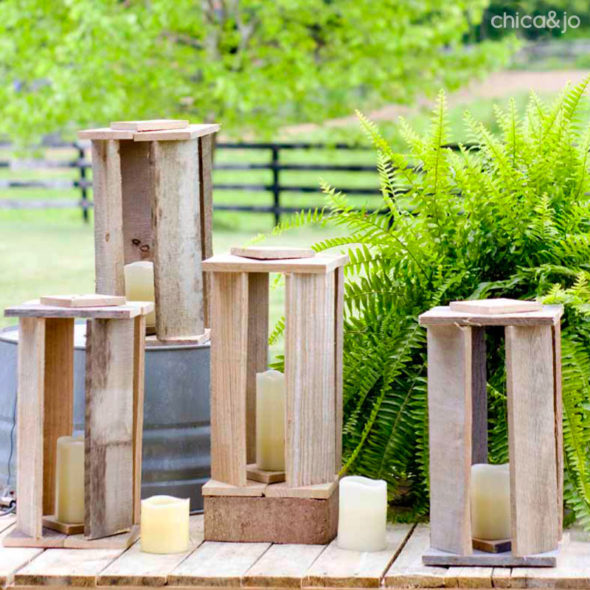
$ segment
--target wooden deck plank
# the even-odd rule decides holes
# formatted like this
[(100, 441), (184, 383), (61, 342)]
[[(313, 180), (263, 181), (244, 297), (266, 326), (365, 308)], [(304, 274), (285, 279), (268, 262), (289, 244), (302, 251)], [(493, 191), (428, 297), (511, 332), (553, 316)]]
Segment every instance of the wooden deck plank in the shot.
[(267, 552), (249, 569), (243, 579), (243, 585), (248, 587), (299, 588), (305, 575), (311, 566), (327, 547), (323, 545), (297, 545), (289, 544), (281, 545), (277, 544), (271, 546)]
[(445, 583), (446, 587), (459, 588), (489, 588), (493, 587), (492, 580), (493, 568), (489, 567), (449, 567), (446, 574)]
[(42, 553), (14, 575), (14, 582), (16, 586), (58, 586), (91, 587), (96, 585), (98, 575), (115, 559), (120, 555), (121, 550), (102, 550), (48, 549)]
[(492, 583), (494, 588), (511, 588), (511, 578), (512, 568), (494, 567), (492, 574)]
[(245, 543), (205, 542), (174, 570), (168, 577), (168, 585), (182, 586), (186, 585), (206, 587), (239, 587), (243, 576), (270, 547), (270, 543)]
[(356, 588), (368, 588), (379, 587), (382, 577), (412, 531), (412, 525), (406, 524), (396, 524), (387, 528), (387, 546), (385, 550), (377, 552), (364, 552), (344, 550), (339, 548), (336, 540), (330, 544), (311, 567), (303, 581), (303, 585), (307, 587), (333, 587)]
[(0, 586), (4, 588), (8, 585), (12, 584), (14, 580), (14, 573), (27, 564), (40, 554), (44, 550), (37, 548), (24, 548), (2, 547), (3, 538), (14, 529), (16, 518), (14, 514), (10, 514), (0, 518)]
[(430, 548), (430, 531), (428, 525), (418, 524), (406, 542), (405, 546), (384, 575), (384, 586), (389, 587), (422, 587), (433, 588), (445, 586), (449, 568), (426, 566), (422, 562), (422, 555)]
[(168, 575), (198, 547), (204, 540), (203, 516), (199, 515), (191, 518), (190, 523), (190, 540), (188, 552), (174, 554), (154, 554), (141, 552), (141, 541), (136, 542), (131, 548), (122, 554), (107, 567), (98, 577), (98, 585), (105, 586), (163, 586), (167, 584)]

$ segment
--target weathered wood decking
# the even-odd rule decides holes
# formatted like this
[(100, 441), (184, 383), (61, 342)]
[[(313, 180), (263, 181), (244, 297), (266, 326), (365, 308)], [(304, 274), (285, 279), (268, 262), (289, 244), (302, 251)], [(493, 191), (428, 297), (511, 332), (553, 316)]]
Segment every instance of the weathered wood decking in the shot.
[[(203, 542), (203, 517), (191, 517), (191, 547), (188, 553), (176, 555), (156, 555), (141, 553), (138, 542), (126, 551), (113, 550), (37, 549), (0, 548), (0, 582), (2, 586), (31, 590), (44, 586), (79, 588), (114, 586), (130, 589), (145, 586), (168, 586), (174, 588), (322, 588), (402, 588), (406, 587), (433, 588), (533, 588), (590, 588), (590, 542), (571, 540), (566, 532), (556, 568), (507, 568), (427, 567), (421, 564), (421, 556), (430, 543), (427, 525), (392, 525), (389, 529), (387, 550), (376, 553), (363, 553), (339, 550), (334, 542), (327, 546), (305, 545), (273, 545), (266, 543), (246, 544)], [(0, 517), (0, 539), (14, 526), (14, 516)]]

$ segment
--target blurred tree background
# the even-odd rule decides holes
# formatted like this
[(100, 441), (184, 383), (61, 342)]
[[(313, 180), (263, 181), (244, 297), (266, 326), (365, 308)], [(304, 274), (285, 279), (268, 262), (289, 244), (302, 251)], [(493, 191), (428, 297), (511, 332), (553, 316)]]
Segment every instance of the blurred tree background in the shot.
[(164, 117), (185, 117), (197, 121), (221, 121), (227, 134), (252, 137), (271, 136), (280, 125), (301, 122), (316, 122), (348, 114), (360, 106), (365, 112), (386, 103), (411, 103), (416, 97), (436, 93), (441, 86), (451, 91), (507, 61), (512, 44), (495, 40), (469, 43), (472, 31), (482, 20), (489, 0), (389, 0), (377, 3), (372, 0), (63, 0), (5, 0), (0, 3), (1, 132), (15, 140), (32, 141), (50, 132), (71, 133), (78, 128), (117, 119)]

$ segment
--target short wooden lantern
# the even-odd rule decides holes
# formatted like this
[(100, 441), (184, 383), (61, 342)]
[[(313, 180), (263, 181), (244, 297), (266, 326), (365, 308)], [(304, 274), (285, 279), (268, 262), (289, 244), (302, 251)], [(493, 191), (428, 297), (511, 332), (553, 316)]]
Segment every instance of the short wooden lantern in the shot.
[[(120, 297), (88, 295), (47, 298), (6, 309), (4, 315), (21, 319), (18, 352), (17, 474), (17, 520), (15, 530), (4, 539), (4, 545), (24, 547), (125, 548), (137, 539), (140, 508), (144, 376), (145, 315), (153, 310), (153, 303), (134, 302), (120, 305)], [(74, 318), (87, 318), (84, 486), (85, 522), (81, 525), (60, 523), (54, 515), (57, 441), (59, 437), (71, 435), (73, 430), (74, 356)]]
[(164, 342), (201, 341), (208, 323), (207, 284), (202, 275), (201, 260), (212, 255), (211, 229), (212, 217), (212, 181), (211, 177), (213, 138), (220, 126), (216, 124), (189, 125), (188, 121), (155, 120), (151, 121), (129, 121), (112, 123), (110, 128), (85, 130), (78, 133), (79, 139), (90, 139), (92, 143), (93, 189), (95, 229), (96, 292), (114, 295), (125, 295), (124, 265), (138, 261), (154, 261), (156, 314), (156, 332), (158, 339)]
[[(431, 549), (422, 557), (426, 565), (523, 566), (554, 566), (562, 528), (563, 485), (560, 327), (562, 307), (514, 300), (492, 300), (454, 302), (448, 307), (436, 307), (420, 316), (420, 324), (428, 328), (428, 395), (430, 450), (430, 502)], [(496, 553), (492, 547), (482, 552), (472, 537), (470, 497), (471, 464), (487, 462), (488, 451), (487, 432), (486, 358), (484, 330), (490, 326), (503, 326), (505, 330), (510, 469), (511, 549)]]
[[(211, 274), (211, 452), (212, 479), (204, 487), (205, 539), (221, 541), (294, 543), (327, 543), (335, 536), (337, 525), (337, 473), (341, 464), (343, 267), (347, 260), (346, 255), (316, 255), (311, 251), (299, 252), (295, 249), (233, 249), (238, 255), (220, 255), (206, 260), (202, 267)], [(277, 483), (257, 472), (255, 482), (249, 475), (256, 460), (256, 373), (266, 371), (268, 356), (268, 303), (269, 273), (283, 273), (286, 279), (285, 334), (286, 419), (285, 426), (285, 482)]]

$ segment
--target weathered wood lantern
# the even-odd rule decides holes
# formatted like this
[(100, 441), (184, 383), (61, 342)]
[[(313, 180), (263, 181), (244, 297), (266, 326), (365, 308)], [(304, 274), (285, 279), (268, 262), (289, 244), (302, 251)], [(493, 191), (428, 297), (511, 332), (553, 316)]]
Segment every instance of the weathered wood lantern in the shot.
[(93, 189), (95, 224), (95, 246), (96, 292), (114, 295), (125, 295), (124, 265), (138, 261), (154, 261), (154, 272), (156, 311), (156, 333), (159, 340), (166, 342), (199, 341), (208, 326), (207, 284), (203, 282), (201, 260), (212, 255), (211, 229), (212, 217), (212, 181), (211, 176), (213, 136), (220, 129), (218, 124), (189, 125), (188, 121), (170, 120), (112, 122), (110, 128), (92, 129), (79, 132), (79, 139), (90, 139), (92, 143)]
[[(234, 254), (215, 256), (203, 262), (203, 269), (211, 273), (211, 461), (212, 479), (203, 487), (205, 518), (205, 536), (207, 540), (314, 544), (329, 542), (336, 534), (338, 509), (337, 474), (341, 463), (343, 267), (347, 260), (346, 255), (314, 255), (313, 251), (300, 252), (295, 249), (233, 249)], [(286, 279), (285, 338), (286, 413), (285, 420), (285, 482), (273, 483), (256, 472), (257, 482), (248, 477), (248, 466), (256, 461), (256, 373), (266, 371), (268, 352), (268, 303), (269, 273), (283, 273)]]
[[(428, 398), (430, 449), (431, 549), (422, 557), (426, 565), (528, 566), (554, 566), (562, 528), (563, 485), (560, 326), (562, 307), (505, 299), (455, 302), (448, 307), (436, 307), (420, 316), (420, 323), (428, 329)], [(480, 551), (472, 535), (470, 484), (472, 463), (488, 463), (485, 327), (503, 326), (505, 335), (510, 469), (509, 503), (511, 536), (508, 547)]]
[[(88, 548), (126, 548), (137, 538), (140, 506), (144, 377), (145, 315), (153, 310), (153, 303), (125, 303), (124, 298), (98, 295), (51, 297), (5, 309), (6, 317), (19, 317), (17, 441), (17, 520), (15, 530), (4, 539), (5, 546)], [(74, 354), (74, 318), (87, 318), (86, 387), (84, 454), (84, 524), (68, 524), (58, 521), (55, 515), (57, 438), (71, 435), (73, 430)]]

